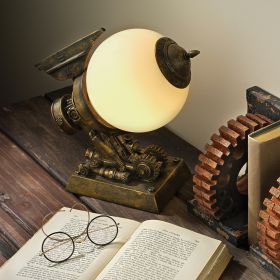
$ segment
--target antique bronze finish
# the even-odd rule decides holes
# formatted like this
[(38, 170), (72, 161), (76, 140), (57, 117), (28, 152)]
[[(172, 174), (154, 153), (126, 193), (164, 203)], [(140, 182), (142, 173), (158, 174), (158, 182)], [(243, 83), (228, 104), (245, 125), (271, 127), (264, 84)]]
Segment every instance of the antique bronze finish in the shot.
[[(168, 157), (165, 168), (162, 170), (162, 174), (158, 179), (153, 182), (140, 182), (135, 179), (127, 183), (125, 183), (115, 180), (107, 180), (102, 176), (97, 175), (96, 177), (83, 176), (74, 174), (70, 177), (69, 183), (66, 189), (71, 192), (92, 197), (103, 200), (155, 213), (159, 213), (180, 187), (184, 186), (190, 174), (184, 160), (171, 157)], [(107, 176), (112, 178), (114, 174), (111, 176)]]
[[(65, 133), (72, 134), (82, 130), (89, 135), (93, 146), (86, 150), (84, 162), (80, 163), (70, 180), (67, 187), (68, 191), (145, 210), (158, 213), (175, 193), (178, 188), (182, 186), (191, 174), (183, 160), (168, 156), (162, 148), (156, 145), (150, 145), (146, 147), (140, 147), (137, 141), (130, 135), (112, 126), (100, 117), (89, 100), (85, 81), (87, 64), (93, 52), (89, 47), (89, 43), (98, 38), (104, 30), (102, 29), (84, 38), (43, 61), (37, 65), (40, 70), (44, 70), (49, 74), (58, 79), (74, 78), (72, 95), (66, 95), (54, 101), (51, 108), (52, 116), (56, 123)], [(186, 87), (190, 79), (190, 57), (195, 56), (196, 52), (188, 54), (174, 42), (170, 39), (166, 40), (172, 43), (165, 58), (158, 55), (158, 51), (163, 51), (155, 45), (155, 53), (157, 61), (163, 65), (168, 65), (169, 72), (173, 71), (173, 82), (179, 81), (181, 87)], [(178, 62), (184, 55), (183, 68)], [(78, 66), (71, 74), (73, 63)], [(168, 73), (168, 77), (172, 77), (172, 73)], [(163, 59), (169, 60), (165, 64)], [(183, 80), (186, 85), (181, 84)], [(85, 49), (81, 51), (83, 45)], [(87, 52), (88, 57), (84, 57)], [(182, 78), (186, 75), (187, 79)]]
[(71, 95), (67, 94), (58, 99), (54, 100), (56, 101), (52, 103), (51, 109), (51, 113), (56, 123), (62, 131), (63, 131), (68, 134), (73, 134), (77, 132), (80, 128), (73, 123), (71, 122), (71, 118), (69, 117), (71, 109), (72, 102), (71, 101)]
[(77, 77), (83, 73), (87, 64), (85, 63), (89, 52), (99, 37), (104, 33), (105, 29), (101, 27), (101, 29), (94, 32), (68, 46), (57, 52), (47, 57), (35, 65), (39, 70), (44, 71), (50, 75), (54, 78), (61, 81)]
[(179, 88), (184, 88), (188, 86), (190, 82), (191, 78), (191, 65), (190, 58), (197, 56), (200, 52), (197, 50), (193, 50), (188, 52), (171, 39), (166, 37), (163, 37), (158, 40), (156, 44), (156, 49), (155, 53), (157, 62), (160, 69), (162, 73), (169, 82), (173, 85)]

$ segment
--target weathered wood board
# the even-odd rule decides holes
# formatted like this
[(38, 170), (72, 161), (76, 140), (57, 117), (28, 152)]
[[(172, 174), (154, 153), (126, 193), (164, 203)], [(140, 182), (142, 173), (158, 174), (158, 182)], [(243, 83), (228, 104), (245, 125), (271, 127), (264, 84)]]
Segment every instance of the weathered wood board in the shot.
[[(58, 130), (51, 120), (50, 111), (50, 102), (42, 96), (0, 109), (0, 129), (10, 138), (0, 135), (0, 173), (1, 179), (0, 192), (4, 192), (11, 196), (11, 199), (4, 202), (21, 218), (16, 220), (12, 213), (8, 213), (1, 205), (0, 212), (0, 264), (4, 262), (16, 252), (22, 245), (40, 226), (42, 216), (51, 210), (57, 209), (63, 205), (70, 206), (78, 199), (74, 196), (64, 191), (63, 187), (67, 181), (68, 177), (78, 163), (83, 157), (84, 150), (89, 143), (87, 137), (82, 134), (71, 136), (65, 135)], [(94, 211), (101, 213), (143, 221), (149, 219), (161, 219), (218, 239), (223, 238), (213, 231), (188, 212), (186, 205), (181, 199), (175, 196), (160, 214), (154, 214), (91, 198), (81, 197), (80, 199)], [(224, 240), (234, 257), (234, 261), (228, 266), (221, 279), (237, 279), (256, 280), (273, 279), (271, 275), (260, 266), (257, 261), (248, 251), (236, 248)], [(200, 152), (165, 128), (147, 135), (140, 136), (142, 142), (160, 144), (171, 154), (184, 158), (192, 171), (199, 153)]]

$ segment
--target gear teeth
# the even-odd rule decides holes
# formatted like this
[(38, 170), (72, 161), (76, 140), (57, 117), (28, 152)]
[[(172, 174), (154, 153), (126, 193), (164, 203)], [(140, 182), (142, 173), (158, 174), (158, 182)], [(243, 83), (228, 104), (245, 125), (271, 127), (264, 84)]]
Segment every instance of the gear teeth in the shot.
[(211, 191), (206, 191), (203, 189), (197, 186), (193, 186), (193, 191), (196, 195), (209, 202), (216, 193), (216, 191), (215, 190)]
[(156, 158), (157, 157), (151, 156), (147, 158), (149, 159), (149, 160), (154, 163), (157, 161)]
[(256, 114), (256, 116), (257, 116), (268, 123), (268, 124), (272, 124), (274, 121), (265, 116), (260, 114)]
[[(263, 253), (269, 257), (273, 263), (280, 267), (280, 199), (279, 201), (280, 193), (280, 186), (278, 188), (272, 186), (269, 192), (272, 196), (271, 198), (265, 198), (263, 205), (265, 206), (265, 210), (260, 210), (259, 214), (260, 220), (257, 224), (258, 231), (257, 236), (259, 243), (259, 245)], [(280, 177), (277, 181), (279, 185), (280, 185)]]
[(236, 147), (238, 142), (238, 140), (240, 137), (240, 135), (238, 133), (231, 129), (225, 126), (222, 126), (219, 130), (220, 133), (222, 137), (223, 137), (230, 142), (233, 147)]
[(274, 239), (276, 239), (279, 243), (280, 239), (280, 231), (275, 229), (276, 228), (274, 228), (268, 223), (263, 223), (266, 225), (266, 229), (267, 235)]
[(261, 241), (259, 241), (259, 244), (262, 248), (262, 250), (272, 261), (274, 263), (278, 266), (280, 266), (280, 251), (278, 250), (274, 250), (268, 247), (267, 244), (267, 239), (264, 239), (266, 243), (265, 243)]
[(211, 140), (213, 144), (213, 146), (222, 151), (224, 155), (228, 156), (230, 153), (230, 149), (231, 143), (222, 137), (216, 134), (214, 134), (211, 136)]
[[(214, 133), (211, 137), (211, 144), (205, 144), (205, 153), (199, 155), (199, 162), (195, 167), (195, 174), (193, 177), (193, 192), (199, 206), (208, 214), (218, 220), (222, 219), (226, 215), (231, 211), (238, 207), (239, 201), (232, 201), (234, 202), (231, 208), (226, 210), (222, 206), (223, 200), (219, 194), (225, 192), (226, 196), (231, 193), (230, 184), (231, 179), (228, 179), (231, 175), (229, 170), (232, 158), (235, 160), (236, 152), (241, 153), (247, 146), (247, 138), (249, 133), (269, 124), (273, 122), (269, 119), (259, 114), (255, 115), (249, 113), (244, 116), (238, 116), (236, 120), (232, 119), (228, 121), (227, 126), (221, 126), (219, 129), (219, 134)], [(240, 195), (247, 195), (247, 190), (246, 177), (242, 176), (236, 185), (237, 189), (240, 191)], [(280, 201), (280, 190), (273, 190), (277, 197)], [(279, 204), (279, 208), (273, 205), (274, 209), (278, 209), (276, 213), (280, 213), (280, 202)], [(274, 226), (278, 223), (270, 217), (271, 222)], [(247, 153), (243, 152), (241, 157), (246, 157)]]
[(274, 214), (273, 211), (265, 210), (267, 211), (261, 210), (259, 214), (259, 217), (264, 221), (265, 221), (271, 226), (277, 229), (278, 230), (280, 230), (280, 220), (277, 216), (277, 215)]
[(213, 199), (209, 201), (204, 200), (201, 196), (197, 195), (195, 195), (195, 197), (197, 201), (201, 201), (201, 202), (203, 205), (205, 207), (210, 210), (211, 210), (215, 209), (216, 203), (217, 201), (214, 199)]
[(253, 114), (249, 113), (245, 115), (247, 116), (245, 117), (247, 117), (253, 121), (257, 122), (261, 128), (262, 127), (263, 127), (268, 124), (268, 122), (261, 118), (260, 117), (260, 116)]
[(258, 129), (259, 128), (259, 124), (256, 122), (252, 120), (247, 117), (243, 116), (239, 116), (238, 115), (237, 120), (245, 126), (249, 128), (250, 132), (252, 132)]
[(198, 175), (194, 175), (193, 178), (193, 183), (194, 183), (198, 186), (206, 190), (207, 191), (209, 191), (213, 189), (213, 188), (217, 183), (218, 182), (214, 180), (214, 181), (209, 180)]
[(156, 157), (156, 160), (164, 162), (166, 162), (168, 157), (167, 154), (164, 149), (160, 146), (153, 144), (148, 146), (143, 150), (144, 155), (145, 154), (149, 154)]
[(275, 240), (263, 235), (258, 232), (257, 235), (257, 239), (264, 244), (266, 244), (268, 247), (269, 248), (273, 250), (279, 250), (280, 248), (280, 243), (276, 241)]
[(271, 193), (269, 194), (272, 194), (275, 198), (279, 199), (280, 195), (280, 189), (278, 188), (272, 187), (269, 192)]
[(228, 123), (228, 127), (234, 131), (241, 135), (241, 139), (245, 139), (248, 135), (250, 130), (249, 129), (249, 128), (245, 126), (241, 123), (237, 121), (233, 120), (230, 120)]
[(265, 205), (267, 209), (274, 212), (278, 215), (280, 216), (280, 202), (277, 198), (273, 197), (272, 198), (270, 201), (268, 198), (265, 198), (264, 203), (263, 201), (264, 207)]
[(217, 168), (218, 164), (217, 162), (211, 159), (205, 155), (204, 154), (200, 154), (199, 157), (199, 161), (204, 165), (206, 165), (214, 169)]
[(212, 174), (213, 174), (214, 177), (220, 175), (220, 170), (213, 168), (207, 165), (201, 164), (200, 167), (206, 170)]
[[(214, 209), (209, 209), (203, 206), (202, 206), (204, 211), (209, 215), (213, 217), (218, 220), (219, 220), (221, 216), (220, 213), (219, 208), (217, 207)], [(203, 205), (203, 202), (200, 202), (200, 206)]]
[(224, 160), (221, 158), (224, 156), (223, 152), (216, 148), (208, 144), (206, 144), (205, 147), (206, 152), (206, 156), (207, 156), (211, 159), (215, 161), (220, 165), (223, 165), (224, 164)]
[(277, 230), (270, 226), (271, 225), (267, 222), (263, 221), (257, 223), (257, 227), (261, 234), (278, 241), (276, 242), (279, 242), (280, 240), (280, 231)]
[(205, 166), (200, 165), (196, 165), (195, 168), (196, 173), (202, 177), (203, 177), (211, 181), (212, 180), (214, 180), (217, 175), (216, 176), (213, 172), (206, 169)]
[(150, 182), (154, 181), (155, 179), (159, 177), (161, 170), (161, 169), (163, 162), (161, 161), (157, 161), (156, 157), (152, 155), (146, 154), (139, 154), (141, 155), (136, 154), (130, 159), (132, 159), (132, 163), (137, 166), (140, 163), (146, 164), (152, 171), (151, 176), (142, 180), (144, 180)]

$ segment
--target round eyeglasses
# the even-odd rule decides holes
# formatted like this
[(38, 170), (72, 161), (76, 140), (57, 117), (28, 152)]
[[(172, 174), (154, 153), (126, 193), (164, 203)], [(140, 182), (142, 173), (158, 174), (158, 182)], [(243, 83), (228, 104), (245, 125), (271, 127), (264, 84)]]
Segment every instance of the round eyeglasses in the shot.
[(78, 258), (84, 255), (80, 254), (77, 256), (73, 256), (76, 248), (76, 244), (86, 244), (83, 246), (88, 247), (88, 243), (84, 242), (88, 239), (92, 244), (99, 246), (104, 246), (109, 244), (113, 242), (116, 238), (118, 234), (118, 224), (111, 216), (103, 215), (99, 215), (90, 220), (87, 221), (86, 226), (81, 233), (77, 234), (70, 233), (65, 231), (60, 231), (54, 232), (50, 234), (46, 234), (43, 228), (42, 229), (46, 236), (41, 246), (42, 254), (46, 259), (53, 263), (61, 263), (66, 261), (70, 259)]

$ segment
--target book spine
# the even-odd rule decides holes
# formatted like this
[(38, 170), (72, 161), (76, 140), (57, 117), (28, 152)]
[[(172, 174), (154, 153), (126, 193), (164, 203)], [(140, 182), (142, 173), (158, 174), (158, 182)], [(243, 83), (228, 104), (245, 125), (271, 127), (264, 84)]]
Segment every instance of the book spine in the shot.
[(257, 228), (257, 223), (261, 202), (260, 203), (261, 197), (261, 153), (262, 145), (253, 138), (249, 136), (248, 139), (248, 238), (249, 244), (255, 244), (257, 241), (257, 234), (256, 236)]

